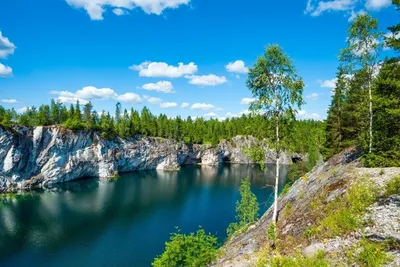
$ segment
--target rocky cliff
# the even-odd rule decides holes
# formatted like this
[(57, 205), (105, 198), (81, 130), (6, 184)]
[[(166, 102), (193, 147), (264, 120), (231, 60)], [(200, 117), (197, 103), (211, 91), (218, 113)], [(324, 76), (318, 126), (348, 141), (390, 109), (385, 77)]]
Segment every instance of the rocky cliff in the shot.
[[(254, 137), (235, 137), (230, 142), (224, 141), (214, 148), (208, 145), (188, 145), (181, 142), (157, 138), (138, 137), (127, 139), (106, 140), (96, 131), (72, 131), (59, 126), (30, 128), (24, 127), (18, 127), (8, 130), (0, 127), (0, 192), (13, 191), (32, 188), (48, 186), (52, 184), (70, 181), (85, 177), (98, 177), (103, 178), (112, 176), (116, 173), (153, 169), (168, 170), (177, 170), (180, 166), (189, 164), (216, 165), (228, 160), (233, 163), (252, 163), (243, 152), (243, 148), (259, 143)], [(265, 163), (271, 163), (275, 162), (275, 154), (265, 144), (261, 144), (266, 153)], [(287, 165), (291, 162), (291, 158), (283, 155), (282, 162)]]
[(244, 232), (230, 239), (222, 248), (219, 254), (219, 258), (213, 266), (328, 266), (400, 266), (400, 168), (382, 168), (369, 169), (361, 167), (360, 152), (354, 149), (349, 149), (317, 167), (310, 173), (296, 181), (288, 192), (278, 197), (279, 209), (276, 246), (271, 246), (272, 242), (267, 232), (270, 226), (273, 212), (272, 207), (262, 216), (258, 222), (251, 226)]

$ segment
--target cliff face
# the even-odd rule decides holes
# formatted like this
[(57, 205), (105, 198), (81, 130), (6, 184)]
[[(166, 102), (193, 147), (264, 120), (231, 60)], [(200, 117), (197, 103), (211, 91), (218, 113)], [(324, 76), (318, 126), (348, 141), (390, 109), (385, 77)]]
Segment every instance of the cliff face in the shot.
[[(219, 258), (212, 266), (244, 266), (294, 266), (287, 263), (290, 259), (294, 262), (301, 262), (297, 266), (400, 266), (400, 168), (375, 168), (369, 169), (361, 167), (360, 154), (357, 150), (350, 149), (313, 168), (312, 172), (296, 181), (288, 192), (280, 196), (278, 202), (277, 245), (275, 249), (270, 248), (271, 242), (268, 238), (267, 232), (272, 220), (272, 207), (254, 224), (249, 227), (244, 233), (232, 238), (222, 247)], [(324, 252), (326, 265), (319, 265), (306, 260), (316, 256), (318, 252)], [(382, 250), (388, 254), (387, 261), (383, 261)], [(378, 256), (382, 260), (378, 265)], [(368, 260), (365, 255), (372, 255)], [(275, 265), (270, 264), (275, 258)], [(374, 247), (372, 253), (370, 247)]]
[[(0, 192), (11, 191), (40, 187), (45, 187), (55, 183), (61, 183), (85, 177), (98, 177), (103, 178), (113, 176), (115, 172), (124, 172), (153, 169), (168, 170), (176, 170), (183, 165), (200, 163), (204, 165), (217, 165), (225, 161), (229, 161), (233, 163), (252, 163), (243, 153), (243, 148), (259, 143), (254, 137), (235, 137), (231, 142), (223, 141), (216, 147), (205, 145), (187, 145), (183, 143), (165, 139), (141, 137), (126, 139), (118, 138), (112, 141), (103, 139), (98, 132), (90, 131), (73, 131), (57, 126), (52, 127), (37, 127), (33, 128), (19, 127), (9, 130), (0, 127)], [(266, 152), (266, 163), (273, 163), (275, 159), (275, 153), (263, 145)], [(283, 155), (282, 164), (287, 164), (291, 163), (291, 158)]]

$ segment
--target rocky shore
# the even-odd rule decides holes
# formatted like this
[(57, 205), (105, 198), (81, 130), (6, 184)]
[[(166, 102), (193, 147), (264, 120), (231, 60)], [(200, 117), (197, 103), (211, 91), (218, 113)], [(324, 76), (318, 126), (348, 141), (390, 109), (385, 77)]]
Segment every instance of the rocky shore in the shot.
[[(118, 173), (142, 170), (156, 169), (170, 171), (179, 170), (180, 166), (194, 164), (213, 166), (226, 162), (245, 164), (252, 163), (245, 154), (244, 149), (253, 145), (261, 145), (265, 151), (265, 163), (275, 163), (275, 153), (264, 142), (260, 143), (256, 138), (250, 136), (246, 137), (238, 136), (229, 141), (223, 140), (217, 146), (188, 144), (171, 140), (138, 136), (133, 138), (125, 139), (106, 140), (96, 131), (72, 131), (59, 126), (50, 127), (16, 127), (12, 129), (6, 129), (0, 126), (0, 192), (11, 192), (21, 190), (46, 187), (56, 183), (61, 183), (75, 180), (85, 177), (95, 177), (104, 178), (111, 177)], [(281, 159), (281, 164), (291, 164), (291, 157), (283, 155)]]

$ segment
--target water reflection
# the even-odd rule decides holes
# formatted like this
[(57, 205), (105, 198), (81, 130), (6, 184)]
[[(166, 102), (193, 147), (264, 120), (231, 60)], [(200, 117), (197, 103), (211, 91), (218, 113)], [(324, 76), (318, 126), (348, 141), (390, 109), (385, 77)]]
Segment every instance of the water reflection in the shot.
[[(15, 201), (0, 204), (0, 266), (7, 266), (91, 266), (95, 265), (108, 266), (148, 266), (153, 258), (162, 251), (164, 242), (177, 224), (185, 231), (195, 231), (200, 224), (209, 231), (217, 234), (220, 239), (225, 238), (225, 229), (234, 218), (235, 203), (239, 196), (237, 191), (241, 178), (250, 177), (253, 189), (261, 203), (269, 203), (261, 207), (263, 213), (270, 204), (272, 189), (264, 185), (274, 185), (274, 175), (275, 167), (270, 165), (265, 173), (257, 167), (246, 165), (224, 165), (218, 168), (194, 166), (184, 167), (178, 172), (149, 171), (125, 174), (116, 182), (104, 182), (94, 179), (83, 180), (60, 185), (52, 191), (40, 193)], [(280, 188), (284, 185), (288, 169), (283, 165), (281, 171)]]

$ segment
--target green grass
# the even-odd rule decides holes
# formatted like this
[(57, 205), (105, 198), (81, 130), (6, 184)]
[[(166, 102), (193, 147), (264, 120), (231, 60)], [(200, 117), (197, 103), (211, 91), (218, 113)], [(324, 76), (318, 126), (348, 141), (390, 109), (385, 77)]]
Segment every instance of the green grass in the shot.
[[(352, 232), (362, 225), (362, 215), (364, 215), (367, 207), (377, 201), (378, 195), (374, 188), (372, 180), (367, 178), (363, 178), (349, 186), (345, 195), (329, 203), (321, 208), (313, 207), (317, 204), (312, 204), (312, 208), (318, 211), (317, 218), (319, 218), (312, 228), (312, 230), (319, 238), (331, 238)], [(319, 205), (324, 205), (321, 201)]]
[(300, 252), (293, 256), (284, 256), (278, 255), (263, 259), (260, 260), (257, 264), (258, 267), (268, 266), (273, 267), (326, 267), (330, 266), (325, 258), (324, 252), (320, 251), (314, 257), (308, 258), (302, 256)]

